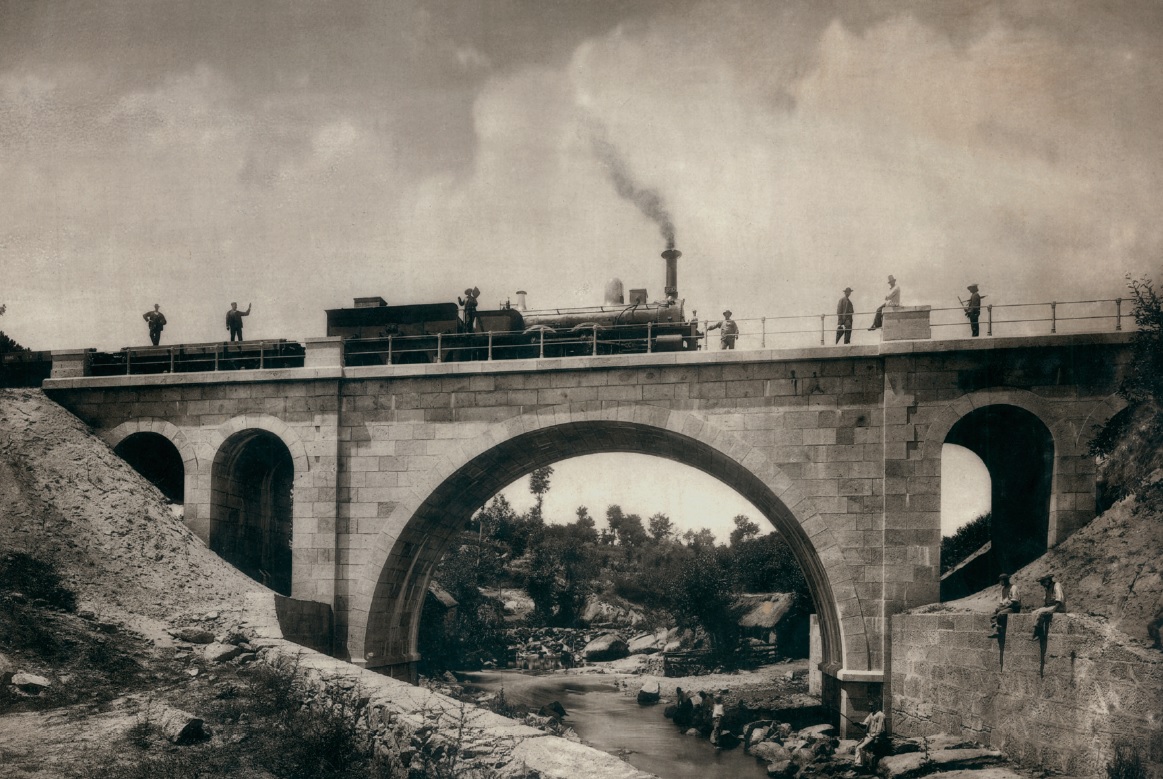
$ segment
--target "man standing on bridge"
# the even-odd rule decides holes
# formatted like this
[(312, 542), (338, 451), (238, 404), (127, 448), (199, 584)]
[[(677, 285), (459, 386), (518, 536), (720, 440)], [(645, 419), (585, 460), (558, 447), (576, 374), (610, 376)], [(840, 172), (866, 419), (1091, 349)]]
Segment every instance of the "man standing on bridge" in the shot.
[(474, 287), (470, 289), (465, 289), (465, 298), (461, 299), (458, 295), (458, 302), (463, 307), (464, 313), (464, 324), (465, 332), (470, 333), (475, 333), (477, 317), (478, 300), (480, 293), (479, 288)]
[(851, 287), (846, 287), (843, 291), (843, 296), (839, 301), (837, 307), (837, 312), (838, 324), (836, 332), (836, 343), (838, 344), (843, 336), (845, 345), (850, 344), (852, 332), (854, 308), (849, 296), (853, 290)]
[(166, 318), (160, 311), (160, 304), (155, 303), (154, 309), (143, 314), (143, 319), (147, 322), (151, 343), (155, 346), (159, 345), (161, 332), (166, 324)]
[(729, 310), (724, 310), (723, 315), (724, 319), (717, 323), (708, 326), (706, 331), (717, 329), (721, 329), (721, 349), (729, 349), (733, 350), (740, 330), (731, 317), (733, 313)]
[(251, 313), (251, 304), (248, 302), (248, 309), (244, 312), (238, 310), (238, 304), (232, 301), (231, 308), (226, 314), (226, 326), (230, 333), (230, 341), (233, 342), (236, 340), (240, 342), (243, 340), (243, 324), (242, 317), (247, 316)]
[(970, 284), (967, 288), (971, 294), (967, 303), (964, 304), (964, 308), (965, 316), (970, 320), (972, 337), (979, 337), (979, 320), (982, 296), (978, 293), (978, 284)]

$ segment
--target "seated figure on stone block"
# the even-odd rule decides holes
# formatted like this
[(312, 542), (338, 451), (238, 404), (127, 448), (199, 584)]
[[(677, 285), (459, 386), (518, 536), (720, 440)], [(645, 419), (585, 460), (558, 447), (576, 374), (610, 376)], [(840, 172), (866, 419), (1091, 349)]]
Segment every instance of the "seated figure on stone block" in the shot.
[(877, 755), (879, 746), (885, 735), (885, 718), (881, 705), (877, 702), (873, 702), (870, 707), (870, 712), (861, 725), (865, 728), (865, 736), (855, 748), (855, 759), (856, 765), (864, 767), (871, 767), (871, 759)]
[(1018, 586), (1011, 583), (1010, 574), (1003, 573), (999, 575), (1000, 592), (998, 604), (991, 617), (991, 631), (990, 638), (999, 638), (1005, 634), (1008, 621), (1008, 615), (1012, 613), (1019, 613), (1021, 606)]
[(891, 273), (888, 277), (888, 282), (890, 290), (886, 296), (885, 301), (877, 310), (874, 317), (874, 321), (869, 330), (881, 329), (883, 322), (883, 313), (885, 308), (895, 309), (901, 307), (901, 287), (897, 285), (895, 277)]
[(1034, 610), (1035, 622), (1033, 633), (1034, 640), (1047, 638), (1049, 625), (1053, 614), (1065, 611), (1065, 606), (1063, 590), (1060, 584), (1056, 582), (1052, 574), (1046, 574), (1039, 579), (1039, 583), (1044, 587), (1044, 606)]

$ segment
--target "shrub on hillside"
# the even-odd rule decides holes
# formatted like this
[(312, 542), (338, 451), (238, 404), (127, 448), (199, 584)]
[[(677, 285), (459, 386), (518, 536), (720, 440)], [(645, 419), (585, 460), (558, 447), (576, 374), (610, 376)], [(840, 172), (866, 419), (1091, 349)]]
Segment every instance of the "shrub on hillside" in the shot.
[(1138, 493), (1150, 503), (1163, 497), (1163, 480), (1151, 483), (1150, 476), (1163, 465), (1163, 304), (1150, 279), (1135, 280), (1128, 276), (1134, 318), (1139, 329), (1135, 334), (1131, 361), (1118, 393), (1129, 405), (1096, 432), (1090, 443), (1090, 454), (1101, 458), (1102, 502), (1108, 504), (1131, 493)]
[(27, 554), (16, 552), (0, 556), (0, 592), (18, 594), (48, 607), (70, 612), (74, 611), (76, 606), (76, 595), (64, 585), (61, 577), (53, 564)]

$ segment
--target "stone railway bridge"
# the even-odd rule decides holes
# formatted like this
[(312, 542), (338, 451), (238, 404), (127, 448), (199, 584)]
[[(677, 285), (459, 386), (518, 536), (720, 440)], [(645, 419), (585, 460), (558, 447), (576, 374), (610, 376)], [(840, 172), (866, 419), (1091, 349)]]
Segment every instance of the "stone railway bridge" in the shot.
[(771, 351), (677, 353), (406, 366), (343, 367), (339, 339), (311, 339), (304, 368), (108, 377), (70, 376), (69, 360), (54, 355), (55, 374), (43, 387), (180, 502), (189, 527), (228, 560), (283, 594), (332, 607), (337, 653), (402, 678), (414, 674), (420, 611), (432, 571), (471, 514), (498, 490), (539, 466), (589, 453), (632, 452), (667, 458), (713, 475), (751, 501), (787, 539), (807, 577), (820, 627), (824, 702), (855, 718), (879, 691), (885, 670), (888, 616), (938, 599), (942, 444), (959, 443), (978, 453), (991, 471), (995, 532), (1007, 547), (1036, 557), (1096, 515), (1096, 467), (1085, 451), (1093, 431), (1123, 407), (1114, 393), (1129, 358), (1129, 333), (939, 341), (895, 341), (878, 345)]

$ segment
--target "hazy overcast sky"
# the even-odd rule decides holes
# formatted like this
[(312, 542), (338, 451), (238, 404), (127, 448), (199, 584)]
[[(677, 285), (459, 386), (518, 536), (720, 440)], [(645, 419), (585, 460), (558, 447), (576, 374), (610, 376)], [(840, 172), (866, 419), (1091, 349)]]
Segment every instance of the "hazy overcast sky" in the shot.
[(592, 138), (601, 132), (640, 182), (659, 191), (673, 216), (681, 250), (679, 290), (704, 317), (729, 306), (740, 316), (832, 310), (841, 287), (853, 285), (858, 311), (875, 307), (890, 271), (902, 281), (908, 302), (949, 305), (969, 281), (979, 281), (994, 303), (1119, 294), (1124, 272), (1149, 273), (1161, 266), (1163, 166), (1163, 6), (1156, 2), (750, 2), (474, 0), (343, 2), (202, 0), (0, 1), (0, 301), (8, 304), (3, 329), (30, 348), (115, 347), (147, 340), (141, 313), (158, 301), (169, 319), (165, 342), (221, 340), (228, 302), (254, 303), (248, 337), (301, 337), (323, 334), (323, 308), (349, 304), (354, 295), (382, 294), (394, 303), (448, 300), (469, 285), (480, 285), (486, 305), (524, 287), (535, 306), (594, 303), (609, 276), (662, 293), (659, 230), (615, 192)]

